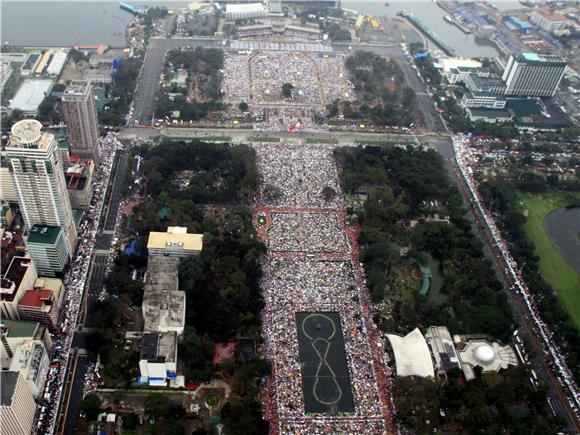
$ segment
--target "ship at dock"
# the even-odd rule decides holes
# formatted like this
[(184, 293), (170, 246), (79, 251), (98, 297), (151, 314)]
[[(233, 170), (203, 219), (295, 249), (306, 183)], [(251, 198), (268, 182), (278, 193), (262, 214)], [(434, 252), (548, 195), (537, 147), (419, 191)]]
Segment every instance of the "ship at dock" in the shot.
[(126, 3), (120, 2), (119, 5), (120, 8), (133, 14), (133, 15), (137, 15), (146, 14), (149, 8), (146, 6), (134, 6)]
[(455, 56), (456, 54), (455, 50), (447, 45), (443, 40), (426, 26), (418, 17), (411, 13), (404, 10), (400, 10), (397, 14), (411, 22), (414, 26), (426, 36), (430, 39), (448, 55), (451, 56)]
[(472, 33), (472, 30), (464, 23), (458, 18), (450, 15), (446, 15), (442, 18), (448, 23), (455, 26), (460, 29), (463, 33), (468, 34)]

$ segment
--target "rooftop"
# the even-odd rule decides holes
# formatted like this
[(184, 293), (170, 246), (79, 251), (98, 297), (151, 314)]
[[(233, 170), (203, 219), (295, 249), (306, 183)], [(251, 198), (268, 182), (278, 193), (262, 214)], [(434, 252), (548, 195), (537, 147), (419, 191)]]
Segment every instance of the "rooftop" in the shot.
[(43, 244), (47, 244), (54, 245), (56, 242), (60, 233), (62, 232), (62, 228), (57, 226), (41, 225), (33, 225), (30, 230), (28, 238), (27, 243)]
[(149, 234), (149, 238), (147, 246), (148, 249), (164, 249), (168, 247), (174, 246), (182, 248), (184, 250), (197, 251), (201, 251), (203, 246), (203, 234), (187, 234), (187, 228), (183, 227), (169, 227), (166, 233), (158, 232), (152, 232)]
[(541, 15), (548, 20), (553, 22), (564, 21), (568, 21), (568, 19), (563, 15), (558, 12), (551, 9), (547, 7), (541, 7), (534, 9), (534, 13), (535, 12)]
[(12, 400), (17, 382), (19, 374), (19, 372), (13, 371), (6, 371), (2, 370), (4, 371), (0, 371), (0, 384), (3, 388), (0, 388), (0, 406), (9, 406), (12, 404)]
[(430, 351), (424, 336), (418, 328), (417, 328), (404, 337), (390, 334), (387, 335), (392, 347), (395, 356), (397, 375), (402, 376), (434, 377), (434, 371)]
[(74, 97), (83, 96), (90, 91), (90, 83), (87, 81), (79, 80), (75, 80), (70, 83), (65, 90), (63, 96), (63, 100), (66, 101), (67, 97), (74, 96)]
[(7, 329), (6, 336), (10, 338), (23, 337), (34, 337), (38, 328), (39, 324), (37, 322), (33, 322), (17, 320), (11, 320), (5, 319), (2, 323)]
[(499, 109), (477, 108), (467, 108), (472, 117), (481, 117), (491, 119), (505, 119), (512, 118), (510, 114), (507, 110), (503, 109)]
[(147, 272), (144, 289), (143, 299), (144, 327), (144, 331), (159, 331), (169, 328), (183, 328), (185, 323), (185, 293), (178, 290), (178, 275), (179, 257), (153, 256), (150, 255), (148, 261)]
[(41, 308), (51, 301), (52, 297), (52, 291), (49, 289), (40, 289), (36, 290), (29, 290), (25, 292), (22, 298), (19, 303), (19, 306), (28, 307)]
[(13, 290), (5, 293), (3, 289), (1, 295), (1, 299), (7, 301), (12, 301), (16, 295), (16, 291), (20, 286), (22, 281), (32, 262), (32, 259), (27, 257), (20, 257), (16, 256), (13, 257), (7, 270), (2, 280), (2, 288), (10, 288), (14, 284)]
[(141, 359), (151, 362), (175, 362), (175, 358), (177, 342), (177, 334), (174, 332), (165, 332), (161, 333), (157, 332), (150, 332), (142, 334), (141, 351)]
[(35, 112), (40, 104), (41, 104), (46, 95), (48, 95), (52, 84), (52, 80), (34, 80), (28, 79), (23, 82), (13, 99), (10, 105), (10, 109), (19, 109), (25, 112)]
[(566, 62), (562, 57), (556, 54), (540, 53), (534, 53), (528, 52), (526, 53), (521, 53), (518, 60), (520, 61), (527, 62), (551, 63), (558, 64), (565, 64)]

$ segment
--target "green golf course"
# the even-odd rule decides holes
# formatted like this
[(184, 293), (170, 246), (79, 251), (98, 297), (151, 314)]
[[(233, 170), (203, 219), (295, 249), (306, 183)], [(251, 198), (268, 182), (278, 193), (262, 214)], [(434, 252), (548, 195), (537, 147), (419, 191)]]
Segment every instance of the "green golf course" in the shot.
[(539, 259), (540, 274), (555, 290), (558, 298), (563, 307), (567, 311), (576, 327), (580, 330), (580, 276), (566, 261), (560, 254), (557, 249), (552, 243), (544, 227), (544, 221), (547, 215), (553, 211), (580, 202), (580, 193), (555, 192), (539, 195), (522, 195), (518, 202), (522, 214), (527, 210), (528, 214), (524, 228), (527, 235), (533, 242), (535, 246), (535, 252)]

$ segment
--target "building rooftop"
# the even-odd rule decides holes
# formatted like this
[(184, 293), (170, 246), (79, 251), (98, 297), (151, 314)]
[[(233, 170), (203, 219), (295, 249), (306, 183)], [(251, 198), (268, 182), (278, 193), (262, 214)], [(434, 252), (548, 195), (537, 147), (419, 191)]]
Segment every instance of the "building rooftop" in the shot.
[(23, 337), (34, 337), (38, 329), (39, 324), (37, 322), (33, 322), (17, 320), (10, 320), (6, 319), (1, 322), (7, 329), (6, 336), (10, 338)]
[(10, 109), (18, 109), (27, 112), (37, 112), (38, 107), (49, 93), (52, 84), (52, 80), (34, 80), (28, 79), (23, 82), (13, 99), (10, 105)]
[(553, 22), (565, 21), (569, 20), (563, 15), (558, 12), (551, 9), (547, 7), (541, 7), (534, 9), (534, 11), (532, 11), (541, 15), (546, 19)]
[(31, 265), (33, 260), (27, 257), (20, 257), (16, 256), (13, 257), (7, 270), (2, 280), (2, 290), (0, 293), (0, 299), (2, 300), (12, 302), (19, 287), (26, 273)]
[(226, 6), (226, 14), (255, 13), (265, 12), (265, 9), (262, 3), (258, 3), (232, 4), (228, 3)]
[(43, 150), (47, 149), (54, 139), (54, 135), (49, 133), (45, 133), (41, 131), (42, 125), (39, 121), (32, 119), (24, 119), (14, 124), (11, 129), (11, 136), (7, 148), (31, 148)]
[(185, 321), (185, 293), (178, 290), (178, 274), (179, 258), (175, 257), (157, 256), (149, 256), (142, 304), (144, 319), (144, 331), (159, 331), (170, 328), (174, 328), (179, 329), (184, 327)]
[(0, 384), (3, 388), (0, 388), (0, 406), (11, 406), (13, 397), (19, 374), (20, 372), (3, 370), (4, 371), (0, 371)]
[(41, 225), (33, 225), (30, 230), (28, 238), (26, 243), (45, 244), (55, 244), (62, 229), (62, 228), (57, 226)]
[(147, 248), (150, 249), (164, 249), (171, 246), (179, 246), (185, 250), (196, 251), (201, 251), (203, 246), (203, 234), (187, 234), (187, 228), (183, 227), (168, 227), (167, 232), (150, 232)]
[(404, 376), (434, 377), (434, 370), (430, 352), (425, 338), (419, 329), (417, 328), (404, 337), (396, 335), (386, 334), (391, 344), (395, 357), (397, 376)]
[(556, 54), (540, 53), (534, 53), (528, 52), (526, 53), (521, 53), (519, 57), (518, 61), (531, 62), (545, 63), (552, 64), (566, 64), (566, 61), (560, 56)]
[(70, 83), (65, 90), (63, 94), (63, 101), (67, 101), (68, 97), (75, 97), (84, 96), (90, 89), (90, 82), (81, 80), (76, 80), (70, 82)]
[(46, 305), (50, 305), (50, 301), (52, 300), (52, 291), (49, 289), (27, 290), (23, 296), (18, 305), (20, 306), (27, 307), (41, 308)]
[(141, 359), (150, 362), (175, 362), (176, 349), (177, 343), (177, 334), (174, 332), (149, 332), (142, 335), (141, 350)]
[(470, 113), (472, 117), (481, 117), (489, 119), (504, 119), (511, 118), (510, 114), (507, 110), (503, 109), (478, 108), (467, 108), (468, 112)]

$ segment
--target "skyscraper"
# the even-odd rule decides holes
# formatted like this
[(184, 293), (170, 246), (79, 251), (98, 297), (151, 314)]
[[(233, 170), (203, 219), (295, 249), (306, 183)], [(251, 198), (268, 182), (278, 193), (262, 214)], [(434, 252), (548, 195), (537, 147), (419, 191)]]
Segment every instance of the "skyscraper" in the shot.
[(552, 97), (557, 90), (566, 68), (566, 61), (558, 55), (533, 53), (523, 53), (519, 55), (510, 57), (502, 78), (506, 83), (506, 95), (519, 96)]
[(62, 227), (66, 238), (68, 255), (72, 253), (76, 240), (76, 230), (70, 201), (65, 180), (62, 161), (54, 135), (42, 132), (40, 122), (33, 120), (22, 120), (13, 125), (11, 138), (6, 148), (6, 159), (15, 184), (20, 208), (25, 224), (25, 229), (30, 230), (35, 224), (50, 225)]
[(99, 160), (98, 137), (98, 126), (97, 111), (91, 83), (86, 81), (73, 81), (66, 89), (62, 97), (62, 103), (64, 116), (71, 145), (71, 153), (77, 155), (83, 159), (93, 159), (97, 165)]

